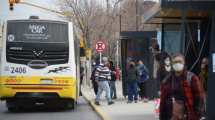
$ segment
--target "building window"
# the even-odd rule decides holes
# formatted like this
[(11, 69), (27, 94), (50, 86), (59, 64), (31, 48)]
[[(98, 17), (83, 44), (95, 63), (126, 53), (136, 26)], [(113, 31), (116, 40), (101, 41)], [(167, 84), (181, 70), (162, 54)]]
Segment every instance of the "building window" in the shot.
[(164, 51), (168, 52), (170, 54), (178, 53), (181, 52), (181, 38), (180, 25), (178, 24), (165, 24), (164, 27), (164, 34), (163, 32), (164, 36), (163, 38), (164, 42)]

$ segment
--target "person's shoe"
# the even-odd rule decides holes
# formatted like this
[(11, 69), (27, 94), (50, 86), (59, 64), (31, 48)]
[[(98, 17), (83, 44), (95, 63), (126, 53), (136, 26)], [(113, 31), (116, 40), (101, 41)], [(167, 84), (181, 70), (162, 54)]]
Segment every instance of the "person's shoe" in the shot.
[(117, 99), (117, 97), (115, 96), (111, 99)]
[(99, 106), (101, 104), (98, 102), (94, 102), (96, 103), (94, 104)]
[(112, 101), (107, 103), (109, 104), (107, 105), (111, 105), (115, 103)]
[(128, 104), (132, 103), (132, 101), (128, 100), (127, 102)]
[(135, 100), (135, 103), (138, 103), (138, 100)]
[(148, 98), (144, 98), (143, 102), (146, 103), (150, 100), (146, 99)]

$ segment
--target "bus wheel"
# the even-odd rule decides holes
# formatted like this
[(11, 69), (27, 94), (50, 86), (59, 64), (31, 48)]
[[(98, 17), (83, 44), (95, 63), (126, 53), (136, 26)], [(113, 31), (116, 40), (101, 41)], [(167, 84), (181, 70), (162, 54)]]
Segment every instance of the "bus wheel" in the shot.
[(7, 107), (8, 111), (11, 112), (18, 112), (19, 108), (18, 110), (18, 107)]
[(17, 105), (16, 107), (16, 102), (13, 100), (8, 100), (7, 99), (6, 104), (8, 111), (13, 112), (18, 112), (19, 109)]
[(76, 105), (76, 102), (73, 100), (68, 100), (67, 102), (66, 100), (66, 105), (68, 109), (75, 109)]

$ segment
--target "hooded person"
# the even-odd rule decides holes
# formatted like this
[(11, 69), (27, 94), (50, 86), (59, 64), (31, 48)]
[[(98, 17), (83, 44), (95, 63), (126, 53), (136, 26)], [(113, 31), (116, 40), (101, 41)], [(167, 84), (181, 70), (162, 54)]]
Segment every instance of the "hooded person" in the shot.
[(138, 78), (138, 71), (137, 69), (134, 61), (130, 61), (129, 64), (129, 66), (127, 72), (127, 79), (126, 81), (127, 85), (128, 99), (127, 103), (132, 103), (134, 100), (136, 104), (137, 101), (138, 99), (138, 92), (137, 88), (138, 88), (137, 82)]
[(149, 71), (148, 69), (144, 64), (142, 60), (139, 60), (138, 63), (137, 67), (138, 73), (138, 81), (139, 91), (139, 95), (142, 101), (143, 99), (145, 103), (146, 101), (147, 103), (148, 99), (146, 92), (147, 91), (146, 86), (146, 82), (149, 78)]

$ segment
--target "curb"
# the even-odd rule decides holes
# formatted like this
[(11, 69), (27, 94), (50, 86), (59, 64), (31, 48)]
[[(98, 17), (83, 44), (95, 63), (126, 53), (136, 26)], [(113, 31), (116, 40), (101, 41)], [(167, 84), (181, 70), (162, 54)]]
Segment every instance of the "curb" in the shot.
[(84, 94), (86, 93), (82, 91), (82, 94), (83, 96), (88, 102), (94, 111), (96, 111), (96, 112), (102, 119), (103, 120), (111, 120), (104, 111), (100, 110), (102, 109), (100, 108), (96, 105), (95, 106), (94, 101), (90, 100), (90, 98), (86, 96), (88, 95)]

